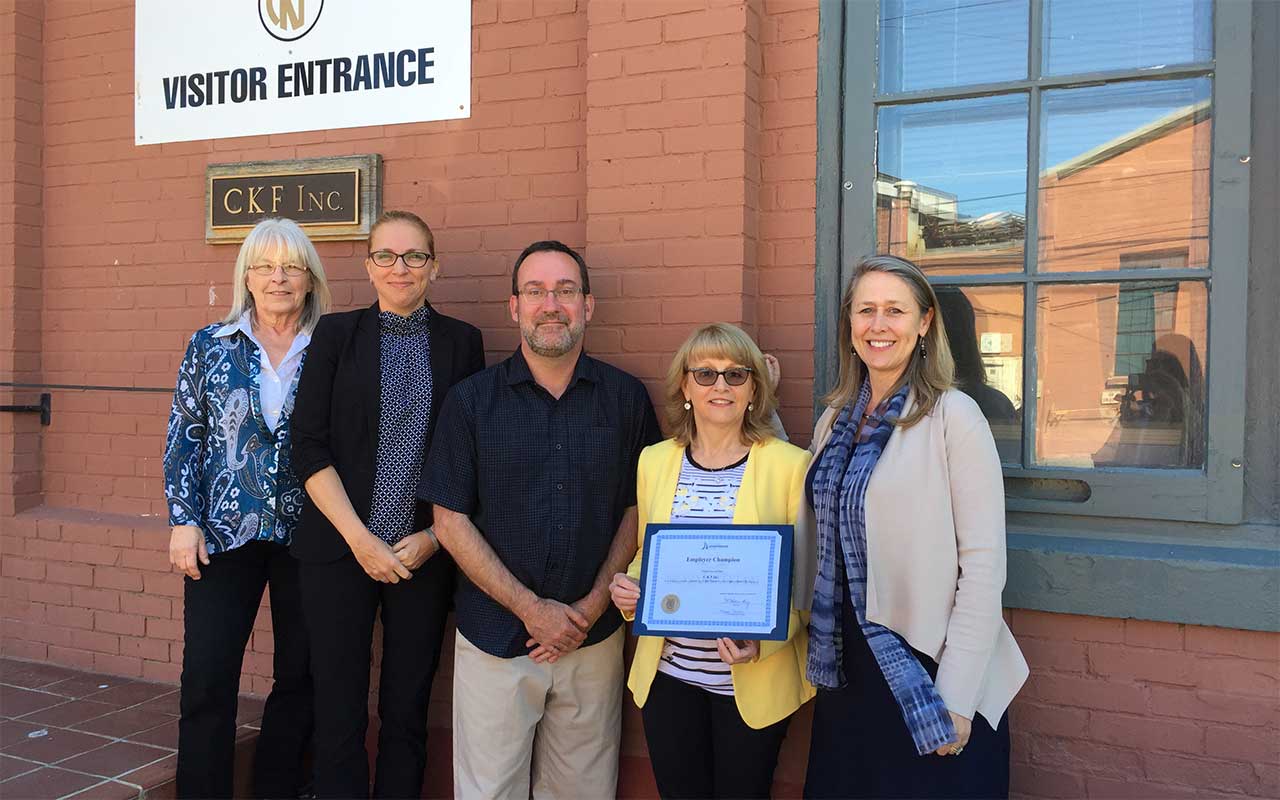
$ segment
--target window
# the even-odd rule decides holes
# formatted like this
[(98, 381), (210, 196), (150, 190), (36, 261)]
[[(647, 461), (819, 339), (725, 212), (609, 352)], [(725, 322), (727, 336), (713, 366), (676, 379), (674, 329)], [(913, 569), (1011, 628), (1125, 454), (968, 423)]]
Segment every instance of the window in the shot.
[[(822, 328), (852, 262), (872, 250), (902, 255), (920, 264), (935, 284), (962, 388), (976, 400), (990, 422), (1005, 469), (1010, 509), (1232, 523), (1242, 516), (1244, 298), (1247, 281), (1248, 181), (1242, 161), (1249, 149), (1250, 4), (1202, 0), (846, 0), (843, 16), (842, 73), (836, 76), (845, 100), (838, 122), (840, 182), (826, 186), (838, 209), (838, 269), (818, 269), (819, 350), (831, 348)], [(819, 354), (820, 366), (830, 376), (834, 360)]]

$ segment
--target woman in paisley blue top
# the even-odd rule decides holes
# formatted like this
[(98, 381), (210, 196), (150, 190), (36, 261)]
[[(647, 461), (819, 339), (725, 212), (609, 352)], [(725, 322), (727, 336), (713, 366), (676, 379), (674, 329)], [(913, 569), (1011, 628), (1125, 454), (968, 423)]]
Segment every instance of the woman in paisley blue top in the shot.
[(259, 797), (296, 797), (303, 784), (302, 761), (310, 739), (313, 714), (308, 642), (302, 618), (297, 563), (286, 550), (300, 515), (304, 493), (290, 466), (290, 419), (295, 389), (312, 329), (330, 305), (330, 294), (318, 253), (300, 227), (288, 219), (269, 218), (256, 225), (241, 246), (234, 270), (232, 308), (224, 320), (198, 330), (192, 337), (178, 374), (167, 436), (164, 464), (171, 533), (170, 562), (184, 574), (184, 655), (181, 679), (177, 792), (180, 797), (231, 797), (236, 710), (243, 655), (266, 585), (270, 583), (274, 655), (274, 684), (265, 707), (254, 765), (254, 794)]
[(430, 505), (416, 500), (417, 485), (438, 411), (452, 385), (485, 366), (480, 330), (435, 310), (426, 300), (439, 268), (432, 231), (422, 219), (406, 211), (386, 211), (372, 227), (365, 267), (378, 299), (371, 307), (327, 316), (318, 324), (298, 391), (298, 409), (293, 422), (293, 468), (308, 493), (291, 551), (301, 562), (301, 590), (310, 631), (316, 699), (315, 792), (320, 797), (356, 798), (369, 796), (369, 761), (365, 750), (372, 641), (376, 617), (382, 622), (378, 750), (373, 792), (375, 797), (420, 798), (426, 765), (427, 709), (432, 680), (438, 663), (455, 571), (433, 533)]

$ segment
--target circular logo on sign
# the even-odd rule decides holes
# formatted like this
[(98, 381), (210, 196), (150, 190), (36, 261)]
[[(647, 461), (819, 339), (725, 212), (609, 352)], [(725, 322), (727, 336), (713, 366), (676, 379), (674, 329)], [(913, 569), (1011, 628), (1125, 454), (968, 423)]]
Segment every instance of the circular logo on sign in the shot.
[(311, 31), (319, 18), (324, 4), (324, 0), (259, 0), (259, 16), (265, 30), (276, 39), (283, 41), (293, 41), (301, 38)]
[(674, 613), (680, 608), (680, 601), (677, 595), (673, 594), (668, 594), (661, 599), (661, 607), (663, 611), (669, 614)]

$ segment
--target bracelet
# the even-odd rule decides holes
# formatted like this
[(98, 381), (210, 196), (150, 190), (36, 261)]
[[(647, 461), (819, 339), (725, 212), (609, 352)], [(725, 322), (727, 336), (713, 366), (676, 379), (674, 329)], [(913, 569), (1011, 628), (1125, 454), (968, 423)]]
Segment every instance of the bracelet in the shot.
[(433, 529), (433, 526), (429, 526), (423, 530), (432, 542), (436, 553), (443, 549), (439, 541)]

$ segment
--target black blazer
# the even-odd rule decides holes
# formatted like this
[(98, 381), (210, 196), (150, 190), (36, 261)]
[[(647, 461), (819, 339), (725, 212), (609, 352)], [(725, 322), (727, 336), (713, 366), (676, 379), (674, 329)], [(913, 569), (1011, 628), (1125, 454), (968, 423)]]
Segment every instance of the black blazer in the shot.
[[(376, 302), (368, 308), (326, 315), (320, 319), (308, 347), (291, 417), (292, 466), (298, 479), (303, 485), (313, 475), (328, 466), (336, 468), (356, 514), (366, 522), (370, 512), (374, 481), (381, 394), (379, 308)], [(433, 395), (427, 428), (427, 443), (431, 441), (439, 411), (451, 386), (485, 367), (482, 333), (471, 325), (433, 310), (428, 324)], [(336, 529), (307, 496), (291, 546), (292, 555), (305, 562), (328, 562), (345, 556), (351, 551)], [(430, 504), (417, 501), (413, 530), (422, 530), (432, 523)]]

